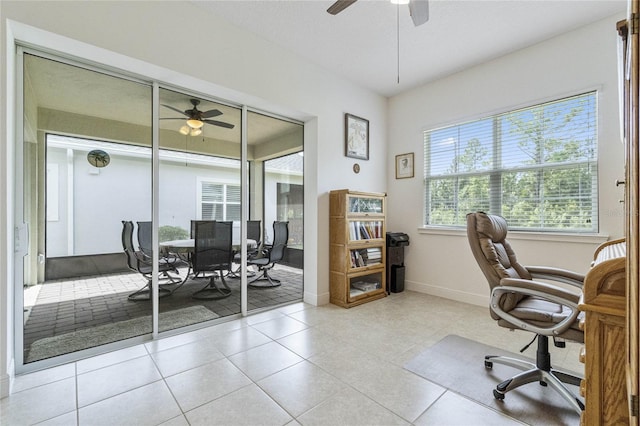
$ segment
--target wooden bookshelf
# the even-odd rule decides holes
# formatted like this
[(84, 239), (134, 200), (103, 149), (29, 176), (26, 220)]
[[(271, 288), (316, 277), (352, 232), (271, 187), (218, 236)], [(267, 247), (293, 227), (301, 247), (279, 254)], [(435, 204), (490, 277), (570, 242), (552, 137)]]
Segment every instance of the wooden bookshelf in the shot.
[(345, 190), (330, 191), (330, 302), (346, 308), (381, 298), (386, 296), (386, 272), (385, 268), (386, 248), (386, 195), (381, 193), (370, 193)]

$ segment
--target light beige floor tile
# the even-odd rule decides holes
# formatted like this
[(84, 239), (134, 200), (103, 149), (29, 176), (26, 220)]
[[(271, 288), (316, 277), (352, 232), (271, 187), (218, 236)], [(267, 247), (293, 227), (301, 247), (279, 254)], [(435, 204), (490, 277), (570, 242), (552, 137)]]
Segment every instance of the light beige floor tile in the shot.
[(350, 388), (348, 388), (307, 412), (297, 418), (298, 422), (306, 426), (324, 425), (338, 425), (361, 426), (384, 425), (410, 425), (405, 421), (391, 412), (360, 393)]
[(172, 376), (166, 379), (168, 385), (183, 411), (188, 411), (248, 385), (252, 382), (236, 367), (226, 359), (222, 359)]
[(58, 381), (19, 392), (13, 394), (6, 398), (0, 400), (0, 424), (5, 425), (14, 425), (33, 424), (56, 417), (63, 414), (70, 412), (76, 409), (76, 391), (75, 378), (69, 378)]
[(272, 342), (240, 353), (230, 356), (228, 359), (254, 381), (256, 381), (275, 373), (304, 360), (297, 355), (276, 342)]
[(28, 389), (50, 383), (71, 377), (75, 377), (76, 371), (76, 367), (74, 363), (64, 365), (60, 366), (34, 372), (15, 377), (12, 387), (12, 392), (16, 393)]
[(289, 335), (277, 340), (281, 344), (305, 359), (326, 351), (332, 351), (344, 346), (345, 342), (337, 338), (319, 330), (317, 328), (311, 327), (293, 334)]
[(74, 411), (64, 414), (37, 424), (37, 426), (77, 426), (78, 418), (78, 413), (75, 409)]
[(353, 347), (346, 345), (331, 351), (326, 351), (311, 357), (308, 360), (346, 383), (351, 384), (362, 378), (376, 376), (382, 365), (385, 365), (384, 361), (370, 354)]
[(250, 315), (245, 318), (246, 322), (250, 325), (254, 325), (262, 322), (271, 320), (276, 318), (280, 318), (285, 316), (285, 314), (276, 310), (271, 310), (259, 313)]
[(437, 425), (446, 426), (467, 426), (472, 424), (475, 426), (515, 426), (524, 424), (482, 405), (473, 402), (463, 397), (451, 392), (446, 392), (443, 396), (436, 401), (430, 408), (413, 423), (417, 426)]
[(212, 339), (204, 339), (195, 341), (190, 343), (154, 353), (151, 355), (162, 375), (166, 377), (179, 373), (204, 364), (224, 358), (224, 356), (216, 347), (216, 342)]
[(77, 374), (80, 374), (105, 367), (136, 358), (148, 355), (144, 345), (138, 345), (131, 347), (82, 360), (77, 362)]
[(311, 305), (303, 302), (300, 302), (291, 304), (278, 308), (277, 307), (277, 311), (286, 315), (288, 315), (302, 311), (311, 307), (313, 306)]
[(160, 424), (159, 426), (189, 426), (189, 424), (186, 418), (182, 413), (181, 415), (180, 415)]
[(311, 307), (302, 311), (290, 314), (288, 316), (306, 324), (313, 326), (323, 323), (330, 322), (345, 317), (349, 317), (349, 310), (333, 305), (325, 305), (317, 307)]
[(201, 337), (194, 333), (188, 333), (184, 334), (180, 334), (159, 339), (144, 344), (149, 353), (152, 353), (172, 348), (181, 345), (193, 342)]
[(258, 382), (259, 386), (291, 415), (296, 417), (344, 389), (346, 385), (306, 360), (272, 375)]
[(82, 407), (127, 391), (149, 384), (162, 378), (153, 361), (149, 356), (145, 356), (113, 365), (97, 370), (78, 375), (77, 379), (78, 385), (78, 406)]
[(164, 382), (159, 381), (112, 397), (79, 409), (79, 426), (89, 425), (94, 426), (103, 425), (107, 426), (148, 425), (156, 425), (180, 415), (181, 411)]
[(273, 341), (268, 337), (251, 327), (243, 328), (231, 331), (214, 336), (213, 338), (219, 351), (226, 356), (229, 356)]
[(252, 384), (186, 413), (190, 426), (229, 425), (239, 426), (268, 425), (285, 425), (293, 419), (287, 413), (256, 385)]
[(410, 422), (419, 417), (421, 413), (447, 390), (399, 367), (393, 366), (385, 366), (377, 371), (375, 375), (362, 376), (353, 383), (354, 388), (361, 392), (399, 416)]
[(308, 325), (287, 316), (283, 316), (259, 323), (251, 326), (255, 329), (275, 340), (308, 328)]

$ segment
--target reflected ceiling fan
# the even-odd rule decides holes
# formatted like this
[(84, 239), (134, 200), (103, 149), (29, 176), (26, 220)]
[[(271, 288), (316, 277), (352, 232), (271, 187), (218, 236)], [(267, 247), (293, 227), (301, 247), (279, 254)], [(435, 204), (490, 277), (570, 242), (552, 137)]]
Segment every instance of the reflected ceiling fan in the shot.
[[(408, 4), (411, 17), (415, 26), (421, 25), (427, 22), (429, 18), (429, 9), (428, 0), (389, 0), (395, 4)], [(330, 6), (327, 10), (328, 13), (335, 15), (339, 13), (357, 1), (358, 0), (338, 0)]]
[[(200, 104), (200, 100), (196, 99), (189, 99), (194, 108), (183, 111), (170, 105), (163, 104), (161, 105), (187, 117), (186, 125), (181, 127), (180, 132), (185, 135), (197, 136), (202, 133), (202, 128), (205, 123), (229, 129), (233, 129), (235, 126), (229, 123), (210, 119), (211, 118), (222, 115), (223, 113), (217, 109), (213, 109), (206, 111), (201, 111), (196, 107)], [(161, 118), (161, 120), (184, 120), (184, 118), (179, 118)]]

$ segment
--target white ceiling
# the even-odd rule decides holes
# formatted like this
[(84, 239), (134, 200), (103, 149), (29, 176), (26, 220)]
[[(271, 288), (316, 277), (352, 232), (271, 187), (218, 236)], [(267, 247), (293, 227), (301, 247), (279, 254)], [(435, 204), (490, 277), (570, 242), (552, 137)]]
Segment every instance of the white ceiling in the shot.
[(392, 96), (425, 83), (531, 45), (565, 32), (616, 14), (624, 14), (627, 0), (430, 0), (430, 19), (426, 24), (414, 28), (407, 6), (396, 6), (385, 0), (359, 0), (339, 14), (334, 16), (325, 11), (334, 1), (316, 0), (203, 1), (192, 0), (216, 15), (316, 63), (333, 72), (385, 96)]

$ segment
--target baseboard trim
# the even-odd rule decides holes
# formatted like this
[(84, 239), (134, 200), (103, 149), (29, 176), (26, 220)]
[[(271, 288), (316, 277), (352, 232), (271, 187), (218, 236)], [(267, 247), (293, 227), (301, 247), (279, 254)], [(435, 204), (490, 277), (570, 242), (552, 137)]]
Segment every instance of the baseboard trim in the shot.
[(303, 301), (314, 306), (319, 306), (327, 304), (330, 302), (330, 293), (316, 294), (308, 292), (304, 292)]
[[(438, 286), (431, 285), (423, 283), (411, 281), (405, 281), (405, 288), (409, 290), (441, 297), (448, 299), (479, 306), (489, 306), (490, 299), (488, 295), (480, 295)], [(489, 290), (487, 287), (487, 293)]]
[[(11, 374), (3, 374), (0, 378), (0, 399), (6, 398), (10, 395), (11, 391), (11, 386), (12, 378)], [(9, 369), (10, 372), (13, 372), (13, 361), (12, 359)]]

